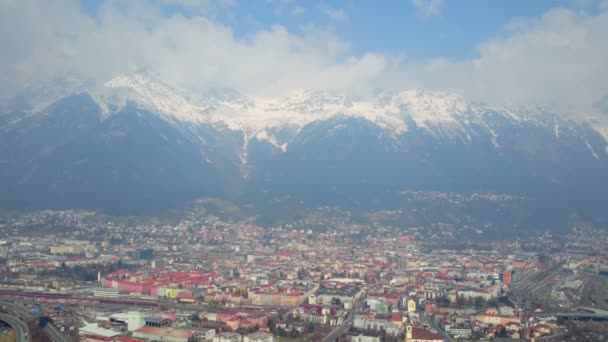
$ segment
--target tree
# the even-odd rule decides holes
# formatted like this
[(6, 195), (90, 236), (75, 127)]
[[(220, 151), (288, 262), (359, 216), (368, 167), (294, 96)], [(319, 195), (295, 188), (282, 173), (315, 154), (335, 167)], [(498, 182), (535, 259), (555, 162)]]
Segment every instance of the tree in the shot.
[(476, 308), (480, 309), (483, 308), (486, 302), (484, 298), (482, 297), (476, 297), (475, 300), (474, 304)]
[(268, 326), (270, 331), (274, 333), (276, 325), (275, 321), (273, 319), (269, 318), (267, 321), (267, 326)]
[(459, 295), (457, 298), (457, 305), (461, 307), (465, 305), (466, 304), (466, 300), (464, 296), (463, 295)]
[(194, 322), (200, 322), (201, 320), (199, 315), (195, 313), (193, 313), (191, 317), (191, 320)]
[(297, 272), (297, 276), (298, 280), (303, 280), (306, 275), (308, 275), (308, 274), (303, 268), (299, 268)]

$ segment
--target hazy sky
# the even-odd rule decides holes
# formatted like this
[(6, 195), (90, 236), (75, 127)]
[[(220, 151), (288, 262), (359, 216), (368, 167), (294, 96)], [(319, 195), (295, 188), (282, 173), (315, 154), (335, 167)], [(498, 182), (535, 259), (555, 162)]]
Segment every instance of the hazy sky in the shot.
[(58, 77), (73, 80), (106, 80), (118, 74), (149, 70), (171, 84), (193, 91), (203, 91), (210, 87), (232, 87), (246, 94), (278, 94), (301, 88), (329, 90), (368, 96), (378, 89), (407, 89), (415, 87), (452, 91), (484, 102), (544, 106), (581, 115), (594, 112), (608, 117), (608, 0), (513, 0), (493, 1), (479, 0), (319, 1), (273, 0), (247, 1), (225, 0), (42, 1), (0, 0), (0, 95), (5, 99), (28, 84), (39, 84)]

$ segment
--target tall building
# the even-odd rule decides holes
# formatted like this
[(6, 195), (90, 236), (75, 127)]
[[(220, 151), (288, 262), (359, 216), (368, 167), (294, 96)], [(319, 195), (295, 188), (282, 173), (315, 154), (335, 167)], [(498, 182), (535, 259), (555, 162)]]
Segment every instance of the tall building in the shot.
[(407, 312), (415, 312), (416, 310), (416, 302), (412, 299), (411, 298), (407, 300)]

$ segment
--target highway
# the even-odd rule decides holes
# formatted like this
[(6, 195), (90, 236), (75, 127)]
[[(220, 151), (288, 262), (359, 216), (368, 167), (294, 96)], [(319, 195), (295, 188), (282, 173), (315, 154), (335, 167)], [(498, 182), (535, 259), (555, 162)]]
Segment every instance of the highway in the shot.
[(14, 316), (6, 314), (0, 314), (0, 319), (8, 324), (15, 330), (16, 336), (16, 342), (25, 342), (29, 341), (29, 331), (26, 323), (20, 319)]
[[(8, 312), (15, 322), (21, 323), (22, 327), (24, 330), (26, 338), (22, 341), (28, 341), (29, 332), (26, 321), (38, 322), (42, 315), (42, 311), (39, 309), (34, 312), (32, 312), (24, 308), (23, 305), (25, 303), (32, 304), (27, 301), (15, 299), (14, 300), (4, 299), (0, 299), (0, 304), (3, 310)], [(64, 336), (49, 322), (42, 330), (50, 337), (53, 342), (68, 342), (68, 338)], [(12, 327), (13, 323), (7, 321)], [(15, 319), (15, 317), (19, 317), (19, 319)], [(18, 337), (17, 341), (20, 341)], [(17, 336), (20, 336), (18, 333)]]

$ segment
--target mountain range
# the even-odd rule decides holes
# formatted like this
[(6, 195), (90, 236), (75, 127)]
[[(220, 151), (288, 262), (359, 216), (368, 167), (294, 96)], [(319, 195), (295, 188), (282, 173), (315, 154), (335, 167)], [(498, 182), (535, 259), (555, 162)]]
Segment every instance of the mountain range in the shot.
[(247, 97), (231, 89), (214, 89), (199, 95), (178, 90), (147, 74), (120, 75), (104, 83), (72, 88), (58, 85), (30, 87), (1, 107), (0, 130), (0, 207), (24, 209), (55, 208), (89, 208), (128, 213), (174, 207), (199, 197), (216, 197), (245, 205), (294, 201), (308, 206), (338, 205), (372, 208), (397, 207), (403, 192), (411, 190), (461, 192), (509, 193), (543, 200), (558, 208), (589, 215), (605, 214), (602, 205), (608, 192), (608, 126), (593, 120), (574, 119), (540, 108), (512, 108), (475, 103), (455, 94), (417, 90), (380, 92), (374, 97), (364, 99), (326, 92), (301, 90), (285, 97)]

